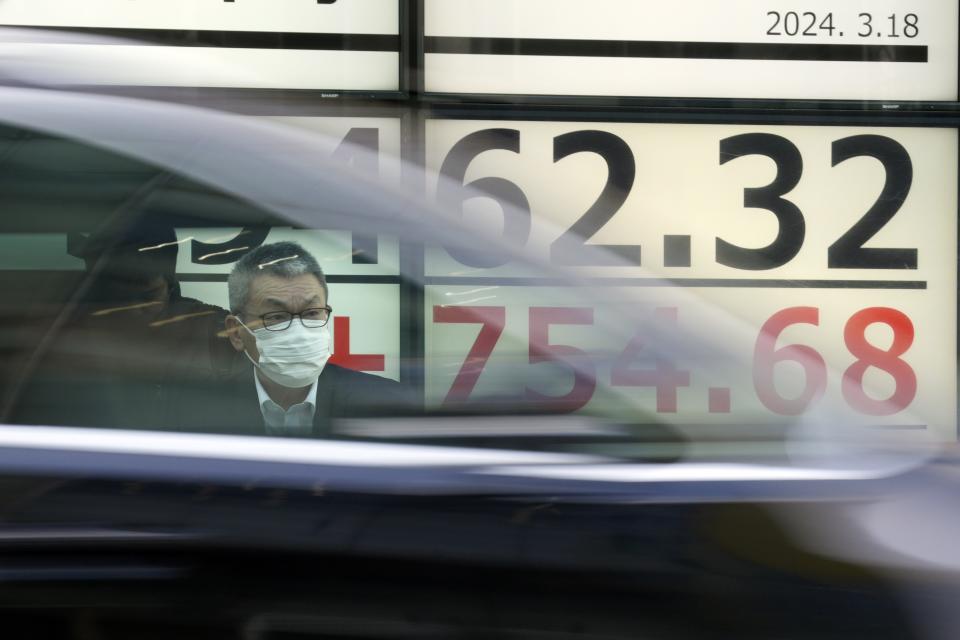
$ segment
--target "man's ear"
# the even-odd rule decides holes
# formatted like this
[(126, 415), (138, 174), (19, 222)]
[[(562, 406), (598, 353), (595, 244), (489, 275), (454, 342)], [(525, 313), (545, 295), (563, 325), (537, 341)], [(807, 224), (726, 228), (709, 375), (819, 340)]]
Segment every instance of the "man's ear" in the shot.
[(238, 351), (243, 351), (245, 347), (240, 333), (243, 329), (239, 319), (233, 315), (227, 315), (224, 321), (227, 335), (233, 347)]

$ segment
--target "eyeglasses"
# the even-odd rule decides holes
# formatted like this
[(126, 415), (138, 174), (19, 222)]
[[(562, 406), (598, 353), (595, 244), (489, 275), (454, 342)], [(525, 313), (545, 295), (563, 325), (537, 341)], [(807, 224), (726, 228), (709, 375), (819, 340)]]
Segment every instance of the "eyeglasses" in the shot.
[(323, 307), (309, 308), (304, 310), (299, 313), (292, 313), (284, 311), (280, 311), (272, 312), (259, 316), (265, 329), (272, 331), (282, 331), (287, 329), (291, 326), (294, 316), (299, 317), (301, 324), (307, 328), (320, 328), (327, 324), (332, 313), (332, 308), (328, 306)]

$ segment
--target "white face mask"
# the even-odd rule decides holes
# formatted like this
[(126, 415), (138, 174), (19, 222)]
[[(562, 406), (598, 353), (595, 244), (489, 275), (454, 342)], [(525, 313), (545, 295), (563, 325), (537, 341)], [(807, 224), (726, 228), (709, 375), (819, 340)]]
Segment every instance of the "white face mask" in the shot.
[[(331, 336), (327, 325), (317, 328), (308, 328), (295, 318), (290, 327), (281, 331), (271, 331), (264, 328), (251, 330), (241, 323), (255, 338), (260, 362), (253, 362), (267, 378), (280, 385), (291, 388), (302, 388), (313, 384), (321, 373), (331, 354)], [(248, 359), (253, 360), (244, 349)]]

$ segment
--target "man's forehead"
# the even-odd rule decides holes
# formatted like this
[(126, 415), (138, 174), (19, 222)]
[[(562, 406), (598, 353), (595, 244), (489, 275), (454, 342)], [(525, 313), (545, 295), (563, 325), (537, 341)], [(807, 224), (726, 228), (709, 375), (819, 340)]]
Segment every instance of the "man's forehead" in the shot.
[(279, 277), (270, 274), (258, 275), (252, 280), (250, 294), (251, 302), (261, 302), (269, 299), (284, 300), (293, 300), (314, 299), (323, 302), (324, 296), (323, 288), (317, 278), (311, 274), (304, 274), (288, 278)]

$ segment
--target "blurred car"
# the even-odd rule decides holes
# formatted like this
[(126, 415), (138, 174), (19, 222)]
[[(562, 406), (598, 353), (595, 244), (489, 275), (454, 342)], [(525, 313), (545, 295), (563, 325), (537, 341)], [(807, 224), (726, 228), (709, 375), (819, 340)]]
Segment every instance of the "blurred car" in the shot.
[[(757, 331), (696, 296), (667, 286), (630, 290), (539, 260), (499, 231), (530, 224), (530, 237), (557, 233), (488, 183), (486, 193), (346, 142), (269, 119), (101, 93), (25, 87), (0, 88), (0, 151), (2, 376), (0, 621), (6, 637), (57, 638), (171, 637), (279, 638), (952, 638), (957, 561), (953, 546), (956, 461), (921, 440), (896, 438), (852, 424), (828, 401), (786, 418), (743, 410), (714, 423), (651, 407), (678, 368), (696, 372), (698, 389), (741, 389), (755, 384), (741, 344), (754, 345)], [(165, 420), (170, 386), (202, 384), (237, 365), (221, 331), (225, 274), (236, 257), (257, 244), (284, 237), (302, 239), (329, 270), (334, 307), (344, 303), (354, 323), (373, 316), (382, 373), (396, 377), (423, 401), (391, 415), (340, 421), (324, 440), (234, 436), (229, 422), (188, 434)], [(109, 305), (88, 298), (103, 282), (103, 263), (83, 261), (111, 243), (148, 249), (170, 244), (180, 247), (167, 286), (193, 301), (151, 316), (157, 282), (147, 277), (112, 279)], [(463, 209), (426, 194), (455, 191), (460, 202), (495, 198), (500, 204), (497, 232), (461, 221)], [(549, 327), (590, 326), (590, 343), (566, 344)], [(146, 223), (172, 228), (176, 238), (152, 244), (133, 233)], [(505, 264), (510, 270), (483, 292), (469, 277)], [(670, 308), (711, 320), (679, 326)], [(619, 365), (635, 383), (613, 385), (611, 371)], [(439, 337), (440, 325), (468, 325), (468, 331)], [(345, 156), (357, 167), (381, 166), (380, 176), (343, 166)], [(526, 322), (511, 325), (500, 314), (526, 312)], [(658, 375), (633, 376), (648, 366)]]

